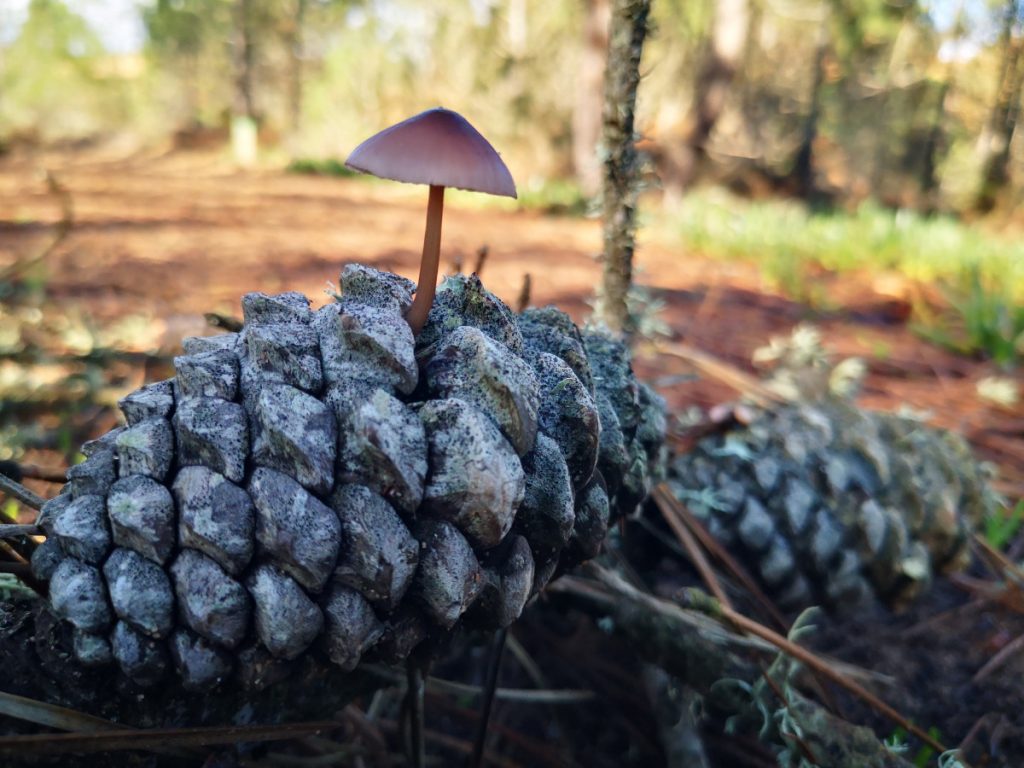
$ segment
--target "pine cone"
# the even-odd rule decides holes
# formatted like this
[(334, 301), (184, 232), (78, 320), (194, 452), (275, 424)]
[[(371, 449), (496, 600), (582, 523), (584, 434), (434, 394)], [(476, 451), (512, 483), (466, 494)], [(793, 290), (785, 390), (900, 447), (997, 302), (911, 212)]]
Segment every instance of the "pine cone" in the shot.
[(960, 569), (967, 563), (969, 533), (997, 503), (986, 481), (986, 471), (974, 460), (966, 443), (954, 434), (930, 428), (913, 419), (862, 410), (843, 398), (828, 395), (815, 401), (792, 402), (757, 414), (753, 421), (703, 439), (692, 451), (674, 457), (669, 466), (669, 483), (680, 500), (706, 523), (711, 533), (733, 551), (784, 609), (797, 609), (812, 604), (844, 608), (874, 597), (891, 607), (900, 607), (927, 588), (933, 574)]
[(598, 553), (611, 519), (636, 509), (657, 469), (664, 430), (663, 402), (635, 381), (624, 346), (598, 331), (581, 333), (566, 315), (553, 308), (528, 311), (518, 318), (473, 276), (446, 279), (418, 340), (404, 320), (414, 285), (398, 276), (351, 264), (341, 273), (342, 298), (314, 312), (300, 293), (245, 295), (242, 332), (186, 340), (172, 379), (145, 386), (120, 401), (127, 424), (82, 447), (87, 460), (71, 469), (63, 493), (45, 505), (40, 521), (48, 537), (32, 556), (34, 575), (49, 583), (51, 608), (74, 627), (74, 654), (85, 666), (115, 663), (136, 685), (153, 685), (173, 667), (187, 689), (207, 690), (229, 679), (242, 686), (263, 687), (284, 675), (291, 660), (310, 653), (350, 670), (368, 655), (396, 662), (428, 638), (441, 638), (460, 625), (491, 629), (507, 626), (559, 569)]

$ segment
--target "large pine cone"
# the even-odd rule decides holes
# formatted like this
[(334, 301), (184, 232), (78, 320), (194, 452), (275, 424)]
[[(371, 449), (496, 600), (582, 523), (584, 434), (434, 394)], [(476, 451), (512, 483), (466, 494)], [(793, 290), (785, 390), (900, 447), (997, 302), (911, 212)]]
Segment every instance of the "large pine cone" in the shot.
[(403, 658), (428, 637), (441, 637), (461, 623), (490, 629), (509, 625), (558, 569), (598, 553), (612, 517), (633, 510), (645, 496), (664, 433), (663, 404), (635, 380), (625, 347), (601, 332), (580, 332), (566, 315), (550, 307), (515, 315), (474, 277), (450, 277), (440, 288), (426, 326), (417, 340), (404, 320), (414, 285), (397, 276), (352, 264), (341, 273), (341, 299), (314, 312), (302, 294), (244, 296), (241, 333), (185, 340), (174, 378), (146, 386), (120, 401), (128, 424), (83, 447), (87, 460), (69, 471), (63, 494), (47, 503), (40, 520), (48, 537), (32, 557), (35, 576), (49, 582), (51, 609), (74, 627), (74, 654), (84, 665), (116, 664), (136, 684), (153, 685), (173, 666), (189, 689), (208, 689), (231, 677), (245, 686), (262, 687), (285, 673), (289, 661), (312, 651), (349, 670), (368, 652), (391, 662)]
[(925, 589), (934, 573), (959, 569), (967, 562), (969, 533), (997, 502), (980, 467), (964, 441), (956, 435), (928, 427), (914, 419), (863, 410), (842, 397), (828, 396), (814, 400), (788, 403), (759, 413), (749, 425), (739, 425), (701, 440), (695, 449), (671, 459), (668, 480), (678, 498), (706, 523), (712, 534), (730, 548), (785, 610), (816, 604), (835, 608), (855, 605), (874, 596), (892, 608), (902, 605)]

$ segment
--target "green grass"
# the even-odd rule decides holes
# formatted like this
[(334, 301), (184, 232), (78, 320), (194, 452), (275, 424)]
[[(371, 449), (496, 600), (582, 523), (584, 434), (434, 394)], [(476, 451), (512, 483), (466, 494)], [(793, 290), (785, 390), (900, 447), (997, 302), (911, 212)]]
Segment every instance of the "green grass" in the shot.
[(285, 169), (290, 173), (348, 178), (361, 175), (357, 171), (347, 168), (341, 160), (334, 158), (317, 159), (313, 158), (294, 158)]
[(984, 522), (984, 535), (986, 540), (993, 548), (1002, 551), (1016, 535), (1024, 518), (1024, 500), (1020, 500), (1013, 508), (998, 508), (987, 516)]
[(665, 227), (690, 251), (721, 258), (749, 260), (760, 264), (766, 277), (782, 292), (797, 300), (814, 302), (816, 292), (812, 275), (818, 267), (837, 272), (893, 270), (919, 281), (944, 285), (949, 299), (950, 315), (929, 319), (930, 337), (961, 352), (985, 355), (1007, 365), (1024, 357), (1024, 239), (1007, 237), (945, 216), (923, 216), (909, 211), (893, 211), (867, 202), (854, 211), (813, 211), (796, 202), (774, 200), (761, 202), (745, 201), (718, 190), (698, 191), (684, 199), (677, 210), (659, 220), (655, 226)]

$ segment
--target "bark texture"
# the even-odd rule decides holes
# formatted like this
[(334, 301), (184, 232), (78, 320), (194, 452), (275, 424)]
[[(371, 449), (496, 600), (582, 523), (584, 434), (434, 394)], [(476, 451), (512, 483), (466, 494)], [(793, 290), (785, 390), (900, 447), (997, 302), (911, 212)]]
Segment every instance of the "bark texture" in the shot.
[(604, 253), (603, 277), (595, 310), (596, 315), (614, 332), (627, 334), (631, 331), (627, 299), (632, 280), (632, 263), (635, 244), (635, 219), (639, 169), (634, 126), (636, 98), (640, 76), (639, 67), (648, 24), (651, 0), (615, 0), (612, 4), (603, 121), (604, 179), (603, 199)]

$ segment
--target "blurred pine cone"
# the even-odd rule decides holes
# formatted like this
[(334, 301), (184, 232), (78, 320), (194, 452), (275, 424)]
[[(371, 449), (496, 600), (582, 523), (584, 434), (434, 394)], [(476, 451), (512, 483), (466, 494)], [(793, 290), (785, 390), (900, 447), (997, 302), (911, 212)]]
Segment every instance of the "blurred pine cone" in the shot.
[(693, 449), (670, 459), (669, 484), (675, 494), (747, 567), (783, 609), (792, 610), (815, 604), (839, 609), (874, 598), (895, 609), (927, 589), (933, 574), (961, 569), (967, 564), (970, 532), (999, 502), (988, 484), (988, 470), (976, 461), (965, 441), (957, 435), (927, 426), (915, 418), (863, 410), (852, 402), (863, 367), (849, 360), (832, 367), (821, 354), (807, 352), (821, 344), (816, 332), (804, 326), (787, 341), (775, 340), (754, 359), (779, 361), (767, 383), (788, 400), (766, 410), (742, 407), (743, 418), (702, 439)]
[(242, 332), (186, 340), (172, 379), (145, 386), (120, 401), (127, 424), (82, 447), (87, 460), (71, 469), (63, 493), (45, 505), (40, 521), (49, 538), (33, 554), (33, 574), (49, 583), (51, 610), (73, 626), (74, 654), (83, 665), (116, 664), (135, 684), (152, 685), (174, 668), (187, 689), (207, 690), (230, 678), (247, 687), (262, 688), (287, 673), (289, 661), (313, 652), (348, 670), (368, 654), (392, 662), (403, 658), (428, 637), (440, 638), (460, 624), (489, 629), (508, 626), (557, 570), (598, 553), (612, 517), (631, 511), (644, 499), (665, 432), (663, 403), (633, 377), (626, 348), (602, 332), (583, 332), (556, 308), (529, 310), (518, 318), (474, 277), (449, 277), (440, 288), (426, 326), (417, 340), (403, 318), (415, 286), (399, 276), (352, 264), (342, 272), (340, 300), (313, 312), (302, 294), (245, 295)]

